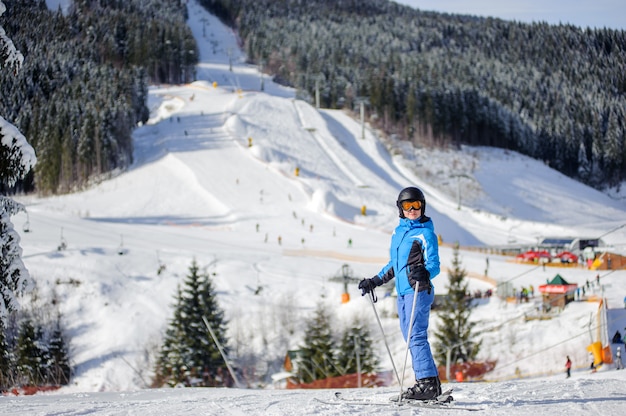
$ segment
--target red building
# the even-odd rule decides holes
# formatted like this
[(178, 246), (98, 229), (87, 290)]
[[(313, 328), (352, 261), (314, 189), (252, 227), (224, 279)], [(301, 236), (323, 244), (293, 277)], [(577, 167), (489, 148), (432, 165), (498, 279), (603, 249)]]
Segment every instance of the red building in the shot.
[(576, 284), (570, 284), (558, 274), (553, 279), (546, 284), (539, 286), (539, 290), (542, 294), (544, 304), (548, 304), (552, 307), (564, 308), (565, 305), (575, 299), (575, 295), (578, 285)]

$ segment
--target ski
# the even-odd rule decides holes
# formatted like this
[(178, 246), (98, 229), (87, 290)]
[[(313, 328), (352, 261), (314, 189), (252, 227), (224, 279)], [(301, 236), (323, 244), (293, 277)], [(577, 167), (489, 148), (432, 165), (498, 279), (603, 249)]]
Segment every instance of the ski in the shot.
[(358, 406), (362, 405), (386, 407), (395, 406), (399, 407), (406, 406), (406, 408), (422, 408), (448, 410), (477, 411), (485, 410), (481, 408), (468, 407), (450, 404), (453, 399), (450, 394), (452, 390), (448, 390), (435, 399), (428, 401), (424, 401), (405, 399), (398, 401), (398, 396), (392, 397), (390, 401), (370, 400), (361, 398), (349, 397), (344, 396), (342, 392), (334, 392), (334, 400), (327, 400), (315, 399), (318, 401), (325, 404), (337, 405), (341, 404)]
[[(454, 389), (448, 389), (435, 398), (430, 400), (424, 401), (415, 400), (411, 399), (404, 399), (401, 401), (409, 401), (414, 402), (418, 401), (422, 403), (426, 402), (427, 403), (440, 404), (449, 403), (454, 400), (451, 394)], [(399, 396), (392, 396), (389, 401), (395, 402), (399, 402)]]

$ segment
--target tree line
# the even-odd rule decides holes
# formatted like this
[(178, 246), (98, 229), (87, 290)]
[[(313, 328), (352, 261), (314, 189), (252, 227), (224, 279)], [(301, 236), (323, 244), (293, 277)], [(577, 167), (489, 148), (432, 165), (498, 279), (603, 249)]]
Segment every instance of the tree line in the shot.
[(376, 372), (379, 363), (375, 353), (368, 325), (358, 319), (354, 319), (349, 326), (340, 333), (334, 330), (333, 316), (328, 312), (328, 307), (320, 301), (312, 315), (306, 321), (304, 327), (304, 336), (296, 356), (295, 374), (301, 383), (309, 383), (313, 381), (349, 374), (356, 374), (359, 370), (363, 374), (370, 374)]
[(32, 303), (30, 310), (13, 311), (7, 319), (0, 320), (0, 392), (6, 392), (13, 388), (29, 386), (39, 387), (44, 386), (60, 386), (69, 384), (72, 372), (68, 338), (60, 314), (51, 305), (58, 305), (58, 299), (53, 299), (51, 303), (38, 304), (36, 295), (31, 298)]
[[(17, 74), (0, 70), (0, 113), (19, 129), (36, 151), (38, 162), (31, 174), (17, 186), (26, 192), (35, 189), (42, 193), (59, 193), (77, 189), (103, 174), (130, 166), (133, 155), (132, 132), (139, 124), (147, 121), (149, 114), (146, 104), (148, 83), (183, 83), (193, 79), (198, 56), (195, 40), (186, 22), (186, 7), (179, 0), (98, 0), (74, 0), (67, 14), (48, 10), (44, 0), (5, 0), (6, 12), (0, 18), (0, 24), (24, 56), (22, 68)], [(11, 188), (2, 185), (0, 192), (10, 192)]]
[(278, 81), (305, 91), (311, 96), (318, 86), (323, 107), (353, 109), (358, 102), (366, 100), (369, 121), (389, 135), (411, 141), (418, 146), (483, 145), (511, 149), (545, 162), (555, 169), (598, 189), (619, 185), (626, 175), (626, 125), (626, 32), (621, 30), (580, 28), (570, 25), (551, 25), (541, 22), (529, 24), (499, 19), (425, 12), (384, 0), (313, 0), (309, 1), (233, 0), (199, 0), (203, 6), (237, 29), (249, 60), (259, 64)]
[(35, 188), (42, 192), (63, 192), (73, 189), (110, 170), (128, 166), (132, 160), (131, 134), (136, 125), (147, 120), (147, 82), (184, 82), (192, 78), (192, 69), (197, 60), (194, 40), (184, 21), (185, 9), (180, 2), (171, 0), (137, 1), (74, 1), (69, 15), (48, 11), (44, 0), (0, 1), (0, 138), (0, 237), (2, 255), (0, 263), (0, 392), (18, 386), (64, 385), (69, 383), (72, 371), (66, 338), (59, 314), (53, 319), (46, 307), (34, 305), (30, 311), (21, 310), (17, 298), (32, 292), (34, 284), (22, 262), (18, 236), (9, 217), (25, 210), (22, 205), (3, 195), (16, 189), (31, 190)]
[[(190, 266), (187, 275), (175, 294), (172, 315), (168, 321), (156, 360), (152, 387), (172, 386), (233, 386), (238, 380), (242, 386), (253, 386), (267, 384), (272, 373), (259, 372), (257, 368), (267, 367), (268, 362), (282, 366), (289, 345), (293, 345), (293, 338), (301, 336), (284, 327), (278, 330), (288, 332), (289, 342), (284, 351), (278, 351), (278, 357), (267, 348), (257, 351), (254, 357), (248, 357), (244, 351), (232, 347), (233, 339), (227, 336), (229, 324), (219, 303), (211, 275), (201, 270), (195, 259)], [(320, 302), (314, 312), (303, 324), (303, 339), (297, 351), (296, 365), (292, 374), (304, 383), (335, 376), (356, 373), (358, 368), (363, 373), (373, 373), (379, 363), (373, 351), (373, 344), (367, 326), (356, 320), (341, 333), (337, 333), (327, 306)], [(246, 334), (247, 343), (251, 343), (255, 334)], [(229, 369), (219, 348), (233, 366)], [(268, 371), (281, 371), (270, 364)], [(357, 366), (356, 350), (360, 352)], [(210, 332), (202, 318), (211, 328)], [(273, 325), (283, 325), (279, 321)], [(257, 328), (263, 325), (258, 321)], [(262, 341), (266, 348), (268, 342)]]
[[(619, 185), (626, 173), (626, 125), (626, 31), (582, 28), (569, 25), (529, 24), (485, 18), (420, 11), (385, 0), (340, 1), (199, 0), (203, 6), (237, 29), (249, 61), (259, 64), (279, 82), (295, 87), (312, 97), (318, 87), (323, 107), (352, 109), (364, 100), (369, 122), (387, 134), (423, 146), (487, 145), (515, 150), (544, 162), (565, 174), (599, 189)], [(148, 83), (181, 83), (193, 80), (198, 59), (197, 45), (186, 23), (186, 4), (177, 0), (75, 0), (67, 14), (48, 10), (44, 0), (6, 0), (7, 11), (0, 18), (0, 24), (25, 56), (23, 68), (18, 74), (0, 70), (0, 114), (19, 128), (35, 149), (40, 163), (18, 187), (47, 193), (66, 192), (82, 186), (101, 175), (132, 164), (132, 130), (149, 117), (146, 102)]]

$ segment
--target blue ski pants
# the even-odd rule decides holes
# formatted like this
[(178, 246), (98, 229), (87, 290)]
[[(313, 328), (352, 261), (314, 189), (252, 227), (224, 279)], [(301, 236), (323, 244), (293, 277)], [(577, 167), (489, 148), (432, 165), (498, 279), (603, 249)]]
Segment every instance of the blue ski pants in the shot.
[[(417, 299), (415, 307), (415, 312), (413, 320), (413, 326), (408, 344), (412, 359), (412, 364), (416, 381), (425, 378), (438, 376), (438, 371), (435, 364), (427, 337), (427, 332), (429, 321), (429, 317), (431, 306), (434, 300), (434, 289), (417, 292)], [(405, 295), (399, 295), (397, 300), (398, 312), (401, 330), (406, 342), (409, 331), (409, 326), (415, 293), (410, 293)]]

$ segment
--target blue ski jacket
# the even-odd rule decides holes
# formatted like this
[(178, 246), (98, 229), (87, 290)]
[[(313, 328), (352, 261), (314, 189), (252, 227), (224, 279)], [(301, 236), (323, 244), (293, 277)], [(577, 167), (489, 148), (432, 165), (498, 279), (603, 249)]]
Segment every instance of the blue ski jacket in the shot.
[(382, 280), (381, 284), (386, 283), (395, 277), (395, 284), (398, 295), (404, 295), (415, 291), (430, 290), (432, 286), (430, 281), (440, 273), (440, 263), (438, 251), (438, 240), (434, 230), (434, 225), (431, 219), (425, 215), (413, 221), (406, 218), (401, 218), (399, 224), (394, 231), (391, 239), (389, 263), (383, 267), (377, 276)]

